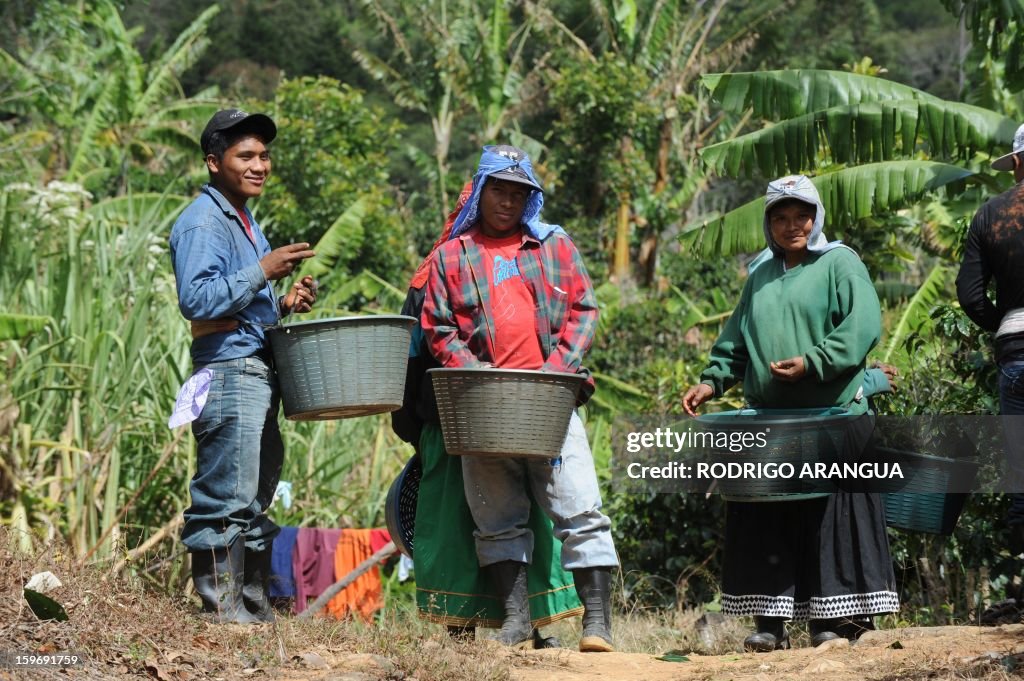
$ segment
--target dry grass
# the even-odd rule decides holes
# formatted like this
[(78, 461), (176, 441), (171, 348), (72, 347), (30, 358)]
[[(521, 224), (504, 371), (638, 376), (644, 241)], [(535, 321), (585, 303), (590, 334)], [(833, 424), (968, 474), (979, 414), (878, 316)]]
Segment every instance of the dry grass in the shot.
[[(158, 593), (133, 577), (107, 580), (102, 567), (78, 566), (67, 549), (58, 545), (31, 555), (11, 549), (8, 533), (0, 528), (0, 652), (28, 654), (80, 653), (88, 660), (84, 666), (62, 671), (51, 669), (17, 673), (0, 668), (0, 678), (56, 678), (103, 679), (144, 676), (164, 680), (268, 678), (433, 681), (506, 681), (531, 668), (544, 675), (565, 671), (572, 675), (572, 654), (540, 656), (507, 650), (491, 642), (452, 642), (441, 627), (420, 620), (413, 609), (390, 609), (370, 626), (361, 622), (281, 617), (275, 626), (249, 627), (209, 624), (198, 615), (198, 603), (183, 595)], [(648, 663), (657, 664), (651, 657), (673, 650), (705, 656), (701, 664), (711, 673), (726, 660), (734, 660), (751, 623), (742, 620), (711, 617), (711, 626), (698, 626), (700, 611), (648, 612), (638, 610), (614, 617), (613, 628), (619, 652), (643, 654)], [(954, 627), (945, 637), (922, 647), (923, 638), (898, 656), (880, 655), (867, 678), (883, 681), (963, 680), (1005, 681), (1022, 678), (1024, 653), (1019, 668), (1012, 668), (1006, 653), (979, 656), (978, 650), (1007, 650), (1002, 644), (959, 641)], [(38, 621), (23, 598), (22, 588), (32, 574), (52, 571), (64, 584), (51, 595), (67, 609), (69, 622)], [(570, 651), (579, 638), (579, 618), (545, 627), (545, 634), (558, 636)], [(857, 652), (857, 658), (890, 650), (887, 641)], [(798, 645), (802, 634), (797, 630), (793, 637)], [(788, 664), (807, 665), (793, 657)]]
[[(24, 654), (80, 653), (88, 662), (70, 673), (77, 679), (103, 679), (140, 675), (162, 679), (251, 678), (255, 673), (280, 679), (299, 672), (306, 678), (327, 674), (336, 679), (338, 669), (359, 671), (367, 679), (416, 679), (420, 681), (509, 680), (510, 666), (505, 655), (481, 655), (478, 646), (450, 642), (441, 627), (424, 623), (411, 612), (387, 612), (376, 625), (326, 619), (299, 620), (282, 616), (275, 626), (248, 627), (210, 624), (199, 617), (197, 604), (186, 597), (154, 593), (135, 580), (122, 578), (106, 581), (103, 569), (78, 566), (66, 550), (56, 546), (31, 556), (11, 549), (6, 533), (0, 529), (0, 651)], [(70, 616), (68, 622), (38, 621), (22, 595), (22, 587), (34, 573), (52, 571), (64, 584), (50, 595), (64, 606)], [(57, 670), (33, 670), (31, 678), (67, 677)], [(322, 662), (331, 668), (319, 671)]]

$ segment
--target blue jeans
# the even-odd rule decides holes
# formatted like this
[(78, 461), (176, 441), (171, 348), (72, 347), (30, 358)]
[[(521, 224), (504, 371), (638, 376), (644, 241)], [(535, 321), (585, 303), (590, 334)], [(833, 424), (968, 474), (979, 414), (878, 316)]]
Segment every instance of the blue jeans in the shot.
[(1024, 524), (1024, 456), (1024, 360), (1014, 357), (1000, 363), (999, 387), (1000, 407), (1001, 415), (1013, 417), (1002, 419), (1006, 448), (1006, 453), (1011, 505), (1007, 515), (1008, 525)]
[(499, 458), (464, 456), (462, 460), (466, 499), (477, 528), (474, 534), (479, 565), (484, 566), (507, 560), (530, 563), (533, 550), (533, 535), (528, 526), (530, 506), (526, 485), (529, 485), (536, 501), (552, 521), (555, 535), (562, 543), (562, 566), (568, 570), (592, 567), (615, 567), (618, 563), (610, 528), (610, 519), (600, 511), (601, 499), (592, 455), (582, 421), (574, 411), (559, 460)]
[(242, 534), (247, 548), (257, 551), (265, 550), (279, 529), (266, 515), (281, 474), (284, 448), (277, 420), (279, 397), (276, 375), (263, 359), (255, 356), (200, 365), (214, 371), (206, 404), (200, 416), (191, 426), (197, 442), (197, 467), (190, 485), (191, 505), (184, 513), (183, 542), (190, 551), (228, 547)]

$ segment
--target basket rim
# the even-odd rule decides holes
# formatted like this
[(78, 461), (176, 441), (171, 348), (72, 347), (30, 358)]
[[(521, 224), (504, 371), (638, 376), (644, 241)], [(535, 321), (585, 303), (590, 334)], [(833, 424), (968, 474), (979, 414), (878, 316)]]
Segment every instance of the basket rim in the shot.
[(772, 425), (781, 424), (804, 424), (816, 422), (827, 423), (831, 421), (837, 421), (850, 419), (861, 416), (843, 408), (834, 406), (828, 407), (781, 409), (748, 408), (697, 415), (696, 420), (710, 425), (725, 422), (736, 422), (753, 423), (764, 422)]
[(402, 321), (410, 326), (418, 321), (416, 318), (404, 315), (383, 314), (381, 315), (366, 315), (329, 318), (297, 322), (267, 329), (268, 332), (286, 332), (290, 329), (298, 327), (307, 327), (319, 325), (346, 323), (354, 324), (382, 321)]
[(426, 373), (441, 377), (465, 374), (481, 377), (491, 375), (495, 377), (502, 376), (518, 376), (540, 378), (562, 378), (577, 381), (581, 383), (585, 380), (581, 374), (575, 373), (536, 370), (516, 369), (508, 369), (488, 367), (480, 368), (438, 368), (428, 369)]
[(959, 458), (945, 457), (890, 447), (876, 446), (874, 451), (881, 451), (890, 452), (909, 457), (942, 463), (954, 463), (972, 466), (978, 468), (981, 464), (973, 459), (978, 457), (965, 457)]

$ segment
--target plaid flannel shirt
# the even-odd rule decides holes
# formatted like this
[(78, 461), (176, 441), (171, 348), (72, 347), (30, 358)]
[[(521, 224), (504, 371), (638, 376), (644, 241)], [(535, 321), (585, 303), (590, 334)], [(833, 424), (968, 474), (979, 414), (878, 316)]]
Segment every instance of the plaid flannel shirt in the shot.
[[(594, 388), (593, 378), (582, 365), (583, 356), (592, 343), (597, 325), (598, 313), (596, 297), (582, 258), (570, 238), (565, 233), (556, 233), (541, 242), (524, 232), (517, 259), (519, 270), (535, 302), (535, 326), (545, 362), (541, 369), (584, 374), (587, 379), (581, 394), (581, 402), (589, 398)], [(446, 243), (436, 252), (432, 262), (420, 322), (432, 354), (445, 367), (473, 367), (493, 362), (495, 332), (485, 265), (475, 243), (468, 232)]]

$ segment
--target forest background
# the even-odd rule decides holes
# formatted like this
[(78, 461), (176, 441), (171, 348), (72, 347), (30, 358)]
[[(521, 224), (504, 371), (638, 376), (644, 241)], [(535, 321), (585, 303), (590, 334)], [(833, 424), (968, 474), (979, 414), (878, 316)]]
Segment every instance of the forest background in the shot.
[[(830, 213), (826, 232), (860, 251), (884, 306), (885, 334), (874, 355), (900, 367), (900, 392), (879, 405), (886, 413), (996, 414), (995, 376), (987, 337), (965, 319), (951, 290), (962, 240), (974, 209), (1013, 180), (988, 170), (989, 158), (1006, 152), (1023, 111), (1021, 53), (1024, 4), (1009, 2), (829, 0), (492, 0), (207, 1), (183, 0), (69, 2), (8, 0), (0, 6), (0, 380), (0, 519), (26, 548), (62, 537), (81, 560), (128, 570), (160, 589), (178, 590), (187, 576), (176, 534), (194, 464), (191, 435), (165, 427), (177, 388), (190, 371), (188, 329), (177, 309), (167, 247), (170, 225), (207, 176), (196, 140), (210, 114), (229, 105), (270, 113), (278, 123), (273, 180), (253, 208), (273, 244), (310, 240), (320, 253), (310, 271), (322, 281), (318, 316), (398, 311), (412, 270), (427, 252), (485, 143), (510, 142), (529, 150), (546, 190), (545, 219), (565, 226), (583, 253), (603, 307), (598, 337), (588, 359), (599, 385), (586, 419), (602, 476), (608, 484), (609, 431), (617, 414), (679, 415), (679, 396), (695, 379), (742, 286), (750, 256), (763, 245), (755, 200), (771, 177), (800, 170), (816, 177)], [(604, 493), (623, 561), (622, 598), (628, 607), (715, 607), (724, 510), (718, 496), (614, 493)], [(383, 525), (383, 497), (412, 450), (393, 436), (385, 417), (284, 426), (292, 505), (273, 507), (278, 523), (327, 527)], [(1006, 501), (997, 495), (973, 495), (953, 537), (891, 532), (905, 620), (925, 624), (965, 621), (1020, 574), (1000, 521)], [(388, 578), (389, 593), (402, 603), (410, 591)], [(741, 404), (738, 389), (719, 408)]]

